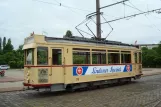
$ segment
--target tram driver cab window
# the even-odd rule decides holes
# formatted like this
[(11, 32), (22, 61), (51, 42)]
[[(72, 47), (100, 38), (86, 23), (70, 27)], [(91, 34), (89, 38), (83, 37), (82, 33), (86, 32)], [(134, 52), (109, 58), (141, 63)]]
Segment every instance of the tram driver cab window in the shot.
[(52, 65), (62, 65), (62, 50), (60, 49), (52, 49)]

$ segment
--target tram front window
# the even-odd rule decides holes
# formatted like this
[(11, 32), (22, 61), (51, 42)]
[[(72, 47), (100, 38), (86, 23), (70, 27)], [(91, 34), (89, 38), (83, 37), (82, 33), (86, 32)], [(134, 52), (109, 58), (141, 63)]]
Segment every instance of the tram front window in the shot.
[(34, 63), (34, 49), (27, 49), (26, 52), (26, 65), (33, 65)]
[(37, 64), (40, 65), (48, 65), (48, 48), (46, 47), (38, 47), (37, 50)]

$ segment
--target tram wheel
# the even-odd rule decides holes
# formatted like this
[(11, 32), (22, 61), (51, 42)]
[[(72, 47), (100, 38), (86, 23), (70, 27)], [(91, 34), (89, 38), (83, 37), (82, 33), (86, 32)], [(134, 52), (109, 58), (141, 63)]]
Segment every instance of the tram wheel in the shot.
[(74, 92), (76, 90), (74, 90), (72, 85), (68, 85), (66, 89), (68, 92)]

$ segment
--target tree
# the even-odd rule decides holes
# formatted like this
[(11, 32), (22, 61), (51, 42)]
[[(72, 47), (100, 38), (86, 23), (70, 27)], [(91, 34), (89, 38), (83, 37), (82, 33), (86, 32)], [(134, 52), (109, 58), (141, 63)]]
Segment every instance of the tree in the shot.
[[(6, 64), (10, 65), (11, 68), (22, 68), (24, 64), (24, 51), (22, 50), (23, 46), (24, 45), (20, 45), (18, 49), (16, 50), (15, 51), (10, 38), (9, 38), (6, 44), (6, 39), (4, 36), (3, 40), (4, 41), (0, 40), (1, 51), (3, 49), (3, 51), (0, 55), (0, 65)], [(0, 39), (2, 39), (1, 37)], [(2, 47), (3, 45), (3, 48)]]
[(23, 45), (19, 45), (19, 47), (17, 51), (22, 53), (22, 55), (24, 51), (23, 50)]
[(7, 63), (5, 59), (4, 55), (0, 55), (0, 65), (6, 64)]
[(161, 45), (160, 43), (156, 50), (159, 55), (161, 56)]
[(153, 47), (155, 48), (149, 49), (144, 47), (143, 49), (142, 47), (142, 58), (143, 60), (142, 61), (143, 67), (161, 67), (161, 41), (158, 47)]
[(73, 36), (71, 31), (69, 30), (68, 29), (65, 35), (65, 37), (72, 37)]
[(2, 51), (2, 40), (0, 36), (0, 54)]
[(9, 37), (7, 44), (6, 44), (4, 52), (9, 52), (13, 51), (13, 46), (11, 42), (11, 39)]
[(142, 63), (143, 61), (143, 66), (146, 67), (156, 67), (156, 59), (158, 56), (158, 54), (155, 50), (151, 49), (146, 50), (142, 49), (142, 54), (143, 58), (141, 59), (143, 59)]
[(22, 68), (24, 64), (24, 54), (23, 45), (19, 45), (19, 47), (17, 51), (16, 50), (17, 56), (18, 58), (19, 56), (19, 59), (17, 63), (17, 67), (20, 68)]
[(3, 40), (3, 52), (5, 50), (6, 42), (6, 37), (4, 37)]

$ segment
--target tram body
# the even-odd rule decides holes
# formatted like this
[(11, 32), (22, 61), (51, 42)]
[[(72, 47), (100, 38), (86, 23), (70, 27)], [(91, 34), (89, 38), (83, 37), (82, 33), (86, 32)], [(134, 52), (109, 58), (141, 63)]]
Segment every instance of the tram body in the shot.
[(132, 78), (137, 79), (141, 78), (142, 73), (141, 54), (141, 50), (137, 47), (130, 45), (125, 44), (118, 42), (112, 42), (108, 41), (104, 42), (94, 40), (59, 38), (46, 37), (42, 35), (35, 35), (35, 34), (26, 38), (23, 49), (24, 49), (24, 54), (25, 58), (24, 59), (25, 63), (24, 68), (24, 86), (30, 89), (49, 89), (52, 91), (61, 91), (69, 89), (76, 89), (83, 88), (91, 86), (96, 86), (104, 84), (108, 84), (117, 82), (122, 81), (130, 81)]

